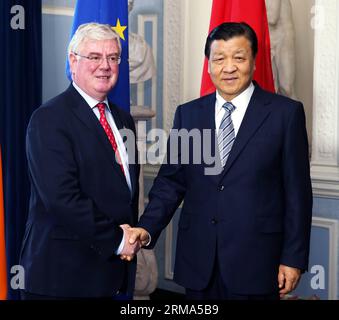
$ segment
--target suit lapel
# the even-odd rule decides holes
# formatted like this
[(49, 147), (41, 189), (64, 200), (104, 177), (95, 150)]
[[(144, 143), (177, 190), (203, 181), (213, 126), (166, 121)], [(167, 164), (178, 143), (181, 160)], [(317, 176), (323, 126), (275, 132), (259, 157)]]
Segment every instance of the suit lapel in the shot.
[[(128, 187), (125, 177), (121, 169), (119, 164), (115, 161), (115, 154), (113, 149), (106, 135), (106, 134), (96, 116), (86, 102), (81, 96), (74, 88), (72, 85), (68, 89), (73, 98), (73, 102), (71, 105), (71, 109), (76, 116), (93, 132), (99, 143), (105, 151), (106, 154), (119, 176), (123, 179), (126, 184), (126, 187)], [(120, 119), (117, 123), (121, 123)], [(114, 120), (116, 121), (115, 117), (114, 115)]]
[[(125, 128), (131, 129), (128, 125), (128, 124), (123, 121), (116, 106), (111, 103), (109, 103), (109, 107), (111, 111), (113, 117), (118, 130), (121, 130)], [(132, 191), (131, 192), (133, 197), (136, 189), (136, 183), (138, 183), (138, 181), (136, 178), (136, 172), (137, 158), (133, 158), (135, 159), (129, 159), (129, 170), (131, 182)], [(122, 175), (123, 177), (123, 173), (121, 171), (120, 166), (119, 168)], [(137, 138), (135, 135), (135, 143)], [(137, 152), (137, 149), (134, 150)]]
[(200, 120), (201, 120), (200, 124), (200, 128), (203, 129), (211, 129), (215, 131), (215, 109), (216, 95), (214, 92), (213, 94), (206, 96), (204, 100), (202, 101), (201, 102), (200, 106), (202, 114), (201, 113)]
[(220, 177), (222, 179), (231, 167), (242, 151), (246, 146), (249, 141), (265, 120), (269, 115), (271, 110), (269, 107), (270, 102), (269, 95), (262, 90), (257, 84), (245, 114), (240, 127), (232, 148), (231, 152), (228, 159), (223, 171)]
[(118, 130), (120, 130), (124, 128), (124, 125), (122, 120), (119, 114), (118, 110), (116, 106), (109, 102), (109, 107)]
[[(220, 161), (219, 152), (217, 148), (216, 141), (215, 113), (216, 93), (206, 96), (204, 100), (201, 101), (201, 115), (199, 116), (200, 120), (200, 127), (202, 135), (204, 130), (210, 130), (210, 136), (211, 150), (207, 150), (206, 141), (203, 141), (202, 149), (202, 153), (206, 156), (207, 154), (214, 160), (212, 164), (207, 164), (204, 162), (208, 159), (203, 159), (204, 169), (205, 170), (211, 169), (211, 172), (213, 172), (212, 168), (216, 166), (220, 165)], [(206, 176), (213, 180), (217, 184), (219, 180), (219, 174), (206, 174), (206, 171), (205, 172)]]

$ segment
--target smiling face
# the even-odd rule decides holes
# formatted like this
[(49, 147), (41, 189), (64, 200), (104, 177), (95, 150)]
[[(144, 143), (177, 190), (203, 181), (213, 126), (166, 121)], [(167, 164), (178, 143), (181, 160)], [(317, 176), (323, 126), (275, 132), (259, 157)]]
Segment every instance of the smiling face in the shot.
[(87, 57), (95, 56), (104, 58), (100, 64), (94, 62), (82, 57), (77, 56), (73, 53), (71, 53), (69, 58), (73, 81), (84, 91), (90, 96), (99, 101), (101, 101), (105, 99), (109, 91), (113, 88), (117, 81), (119, 72), (119, 64), (109, 64), (106, 58), (110, 56), (120, 56), (120, 52), (118, 44), (115, 39), (105, 40), (97, 40), (85, 39), (76, 54)]
[(212, 81), (219, 93), (226, 101), (230, 101), (244, 91), (248, 87), (252, 80), (255, 67), (255, 60), (253, 56), (250, 41), (244, 36), (238, 36), (228, 39), (230, 40), (215, 40), (211, 43), (209, 60), (208, 63), (208, 71)]

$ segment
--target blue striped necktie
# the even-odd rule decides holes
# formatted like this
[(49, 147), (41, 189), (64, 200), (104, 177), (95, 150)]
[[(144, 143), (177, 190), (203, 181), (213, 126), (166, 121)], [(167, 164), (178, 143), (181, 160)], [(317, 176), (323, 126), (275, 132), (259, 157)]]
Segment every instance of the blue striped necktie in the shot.
[(221, 163), (224, 168), (225, 165), (232, 148), (235, 138), (235, 133), (233, 123), (231, 117), (232, 112), (234, 111), (236, 107), (231, 103), (230, 102), (226, 102), (223, 106), (224, 110), (225, 108), (225, 113), (222, 119), (219, 129), (217, 138), (220, 155)]

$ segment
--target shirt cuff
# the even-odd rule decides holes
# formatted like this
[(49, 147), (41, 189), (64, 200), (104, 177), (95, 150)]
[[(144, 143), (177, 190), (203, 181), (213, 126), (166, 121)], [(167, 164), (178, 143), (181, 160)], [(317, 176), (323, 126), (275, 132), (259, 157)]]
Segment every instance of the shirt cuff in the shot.
[(146, 231), (147, 232), (149, 241), (148, 240), (147, 244), (144, 245), (144, 247), (146, 247), (150, 245), (152, 238), (151, 240), (151, 236), (150, 233)]
[(123, 249), (125, 240), (125, 235), (124, 233), (120, 244), (118, 248), (115, 253), (116, 255), (120, 255)]

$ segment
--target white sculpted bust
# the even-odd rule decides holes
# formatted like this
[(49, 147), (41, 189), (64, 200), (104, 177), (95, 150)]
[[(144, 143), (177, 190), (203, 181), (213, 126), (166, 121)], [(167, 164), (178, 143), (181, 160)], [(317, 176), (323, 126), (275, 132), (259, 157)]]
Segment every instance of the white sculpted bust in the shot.
[(266, 4), (270, 35), (272, 66), (276, 91), (281, 94), (289, 97), (296, 98), (295, 91), (295, 33), (292, 14), (292, 9), (290, 0), (265, 0)]
[[(130, 79), (130, 83), (136, 83), (143, 82), (149, 79), (155, 75), (155, 65), (152, 50), (143, 38), (139, 34), (129, 32), (129, 63)], [(128, 0), (128, 7), (129, 13), (133, 8), (134, 0)]]

